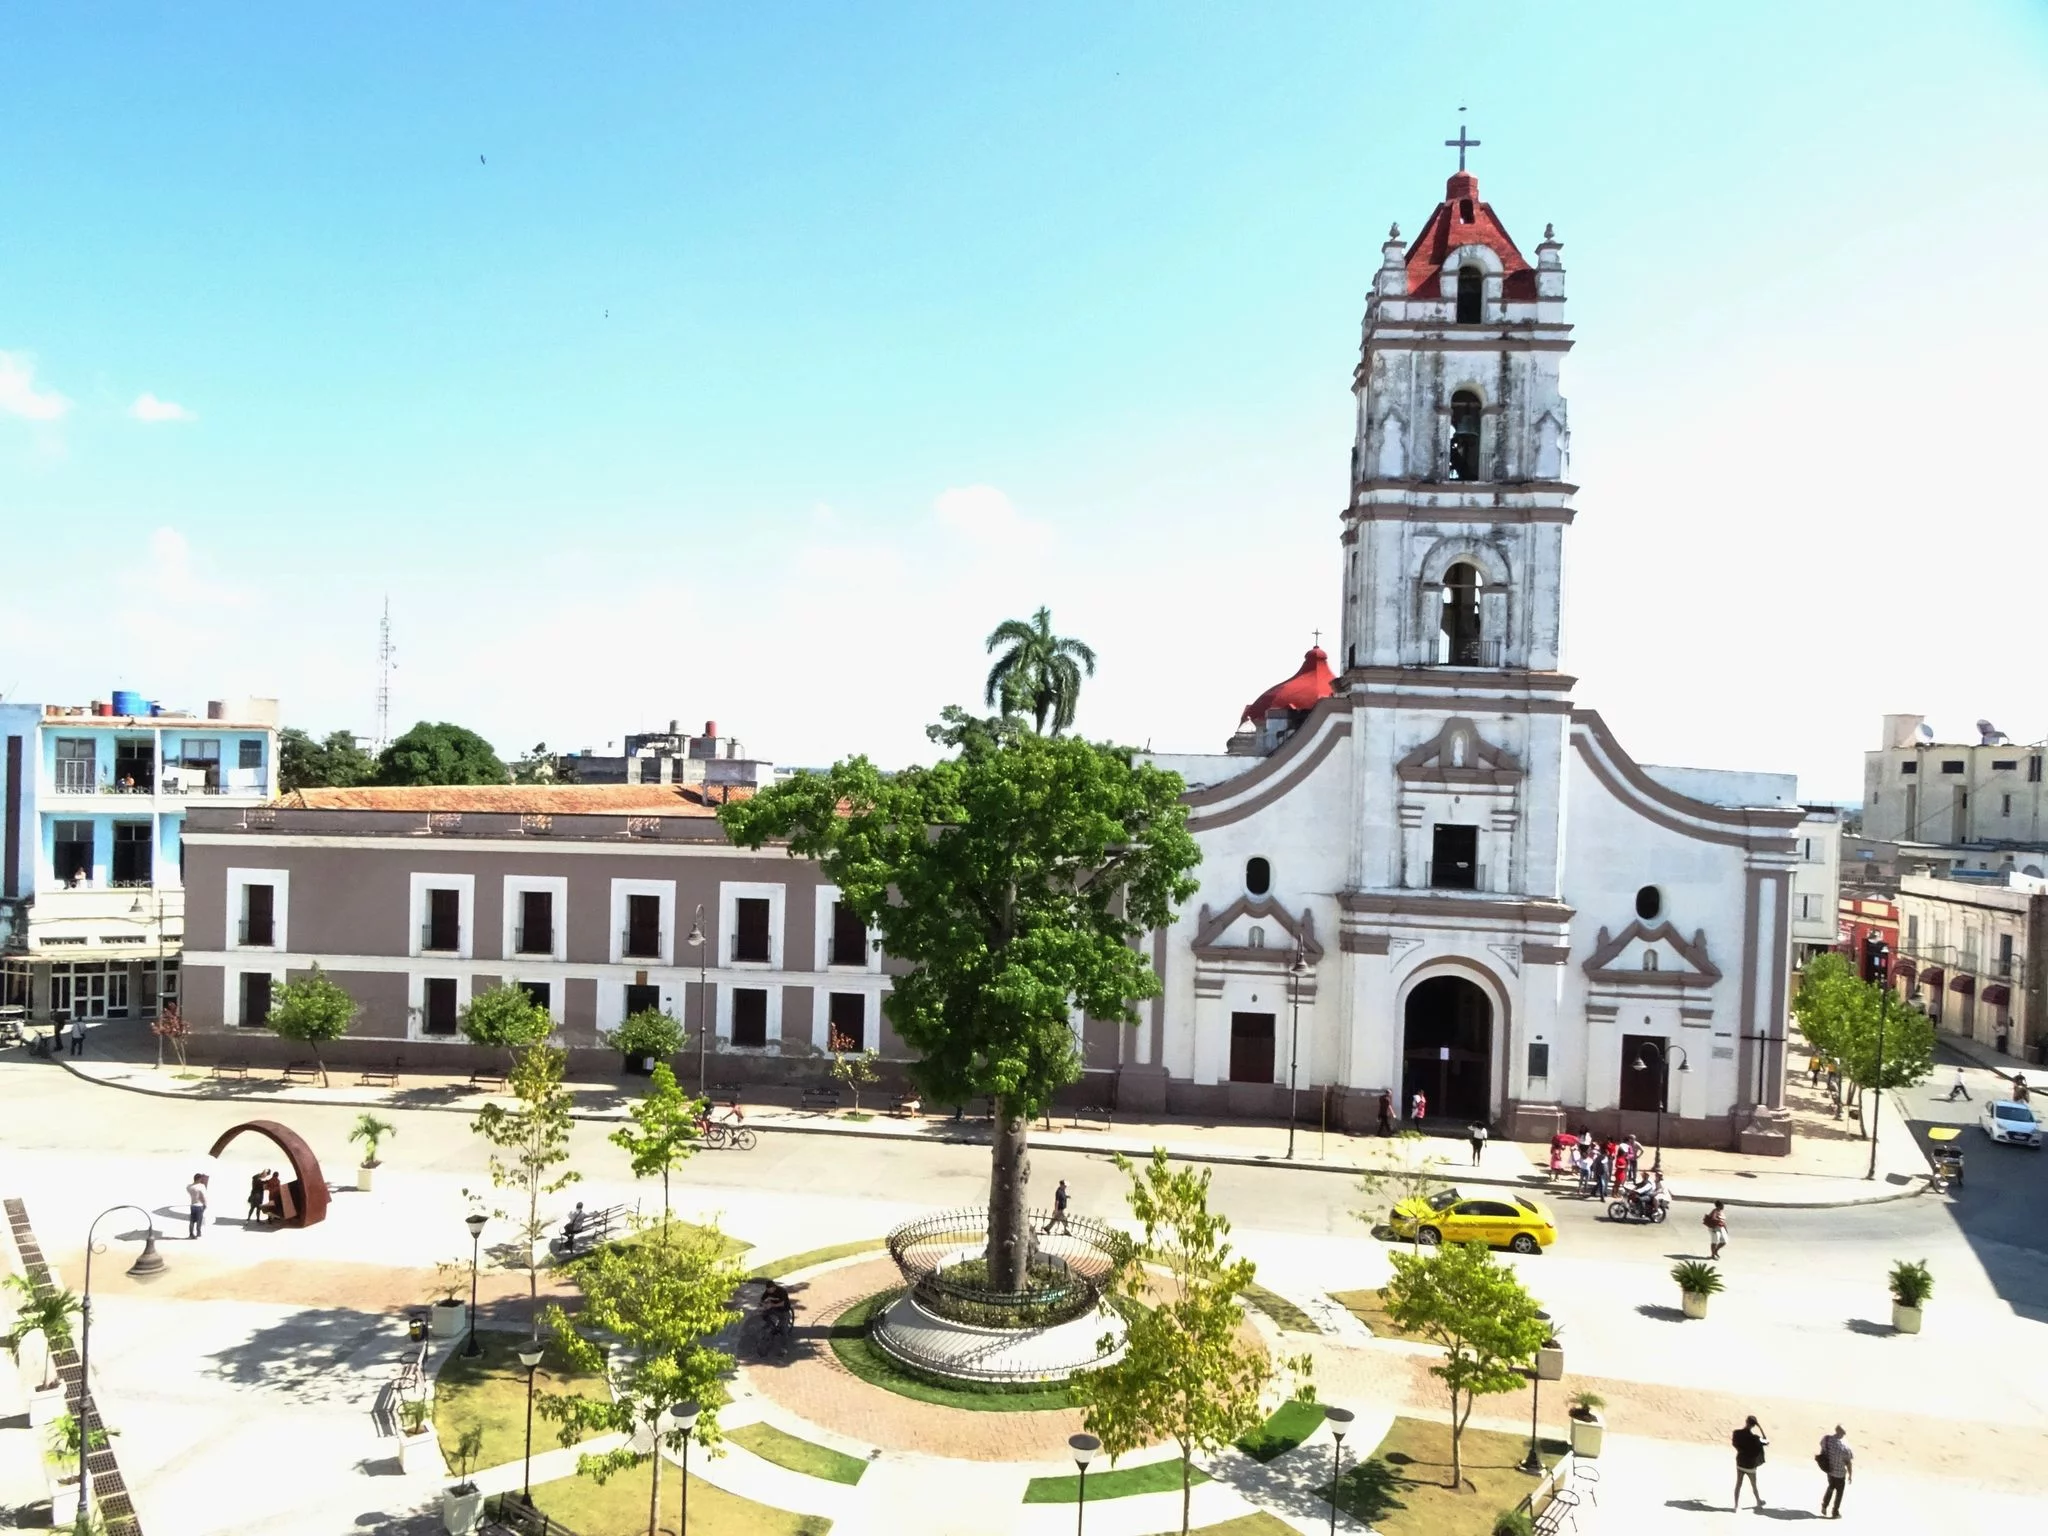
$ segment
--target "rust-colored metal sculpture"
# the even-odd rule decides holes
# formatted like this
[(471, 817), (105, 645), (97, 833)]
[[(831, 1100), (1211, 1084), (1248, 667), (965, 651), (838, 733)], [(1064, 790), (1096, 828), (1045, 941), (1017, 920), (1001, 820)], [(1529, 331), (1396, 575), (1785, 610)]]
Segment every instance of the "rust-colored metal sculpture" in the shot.
[(311, 1148), (299, 1134), (279, 1122), (258, 1119), (232, 1127), (217, 1138), (208, 1156), (218, 1158), (226, 1147), (244, 1132), (254, 1132), (269, 1138), (286, 1157), (295, 1175), (288, 1187), (294, 1213), (283, 1221), (285, 1225), (304, 1227), (316, 1224), (324, 1219), (329, 1204), (328, 1190), (321, 1168)]

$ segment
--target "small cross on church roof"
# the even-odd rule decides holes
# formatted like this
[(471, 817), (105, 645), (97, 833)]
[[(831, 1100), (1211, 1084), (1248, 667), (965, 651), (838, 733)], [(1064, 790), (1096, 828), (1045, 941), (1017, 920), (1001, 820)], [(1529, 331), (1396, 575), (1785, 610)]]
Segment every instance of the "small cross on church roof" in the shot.
[(1446, 147), (1454, 147), (1459, 151), (1458, 170), (1462, 172), (1466, 171), (1466, 149), (1481, 146), (1481, 141), (1468, 139), (1465, 122), (1461, 118), (1466, 109), (1461, 106), (1459, 110), (1461, 115), (1458, 138), (1444, 141)]

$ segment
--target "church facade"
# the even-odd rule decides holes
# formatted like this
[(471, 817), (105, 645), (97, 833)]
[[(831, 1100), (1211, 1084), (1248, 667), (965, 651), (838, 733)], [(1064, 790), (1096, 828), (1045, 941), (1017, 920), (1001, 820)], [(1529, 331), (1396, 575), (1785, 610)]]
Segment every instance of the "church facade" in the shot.
[(1574, 511), (1561, 366), (1571, 346), (1560, 245), (1548, 227), (1529, 261), (1461, 168), (1412, 243), (1390, 232), (1364, 315), (1349, 503), (1342, 515), (1343, 630), (1336, 665), (1320, 648), (1252, 705), (1224, 754), (1154, 757), (1187, 776), (1191, 827), (1202, 845), (1201, 891), (1172, 926), (1150, 937), (1164, 992), (1117, 1052), (1120, 1107), (1268, 1114), (1370, 1129), (1384, 1091), (1403, 1114), (1420, 1091), (1433, 1121), (1481, 1121), (1524, 1140), (1585, 1124), (1650, 1134), (1661, 1105), (1665, 1141), (1770, 1152), (1787, 1149), (1782, 1095), (1795, 831), (1803, 817), (1790, 776), (1647, 767), (1634, 762), (1560, 669), (1562, 562)]

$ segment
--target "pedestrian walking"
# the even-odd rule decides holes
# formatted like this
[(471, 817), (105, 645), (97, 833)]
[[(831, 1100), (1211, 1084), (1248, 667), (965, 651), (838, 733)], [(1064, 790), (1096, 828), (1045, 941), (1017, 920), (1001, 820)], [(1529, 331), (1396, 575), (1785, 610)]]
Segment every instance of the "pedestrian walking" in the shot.
[(1703, 1218), (1703, 1225), (1710, 1231), (1710, 1259), (1718, 1260), (1727, 1242), (1727, 1221), (1724, 1201), (1716, 1200)]
[(1754, 1415), (1750, 1415), (1731, 1437), (1736, 1459), (1736, 1481), (1733, 1508), (1739, 1512), (1741, 1490), (1746, 1479), (1759, 1512), (1765, 1508), (1757, 1482), (1757, 1472), (1764, 1464), (1768, 1438)]
[(1420, 1128), (1427, 1110), (1427, 1098), (1425, 1093), (1419, 1090), (1412, 1095), (1411, 1102), (1411, 1119), (1416, 1127)]
[(1822, 1071), (1822, 1061), (1818, 1054), (1809, 1055), (1808, 1069), (1810, 1086), (1819, 1086)]
[(82, 1016), (74, 1014), (70, 1024), (70, 1056), (75, 1057), (82, 1057), (86, 1034), (86, 1023)]
[(1605, 1202), (1613, 1182), (1615, 1159), (1611, 1149), (1603, 1147), (1596, 1165), (1597, 1198)]
[(1067, 1214), (1070, 1197), (1066, 1181), (1061, 1179), (1056, 1188), (1054, 1195), (1054, 1209), (1043, 1229), (1043, 1235), (1049, 1235), (1056, 1223), (1066, 1234), (1071, 1235)]
[(1969, 1100), (1971, 1096), (1966, 1084), (1963, 1067), (1959, 1064), (1955, 1070), (1954, 1078), (1946, 1100), (1952, 1102), (1959, 1098)]
[(269, 1170), (263, 1170), (252, 1176), (247, 1202), (246, 1221), (248, 1225), (260, 1225), (267, 1191), (266, 1182)]
[(1379, 1097), (1377, 1115), (1377, 1134), (1382, 1137), (1391, 1137), (1394, 1133), (1393, 1102), (1390, 1091), (1383, 1090)]
[(1840, 1518), (1842, 1498), (1847, 1482), (1853, 1479), (1853, 1452), (1847, 1442), (1845, 1428), (1838, 1423), (1831, 1435), (1823, 1437), (1815, 1461), (1827, 1480), (1820, 1511), (1823, 1518)]
[(1469, 1127), (1468, 1135), (1473, 1166), (1480, 1166), (1483, 1152), (1489, 1136), (1488, 1128), (1482, 1123), (1475, 1122)]
[(195, 1239), (201, 1237), (207, 1202), (207, 1174), (195, 1173), (186, 1190), (189, 1205), (188, 1220), (188, 1238)]

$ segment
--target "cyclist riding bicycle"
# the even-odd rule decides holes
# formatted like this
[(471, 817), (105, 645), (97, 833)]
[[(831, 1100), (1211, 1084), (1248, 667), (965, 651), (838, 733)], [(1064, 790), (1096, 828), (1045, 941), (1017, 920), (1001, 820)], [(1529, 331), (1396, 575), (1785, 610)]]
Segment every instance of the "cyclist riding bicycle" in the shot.
[(789, 1292), (781, 1283), (770, 1280), (765, 1284), (760, 1309), (770, 1335), (786, 1334), (794, 1330), (794, 1304)]

